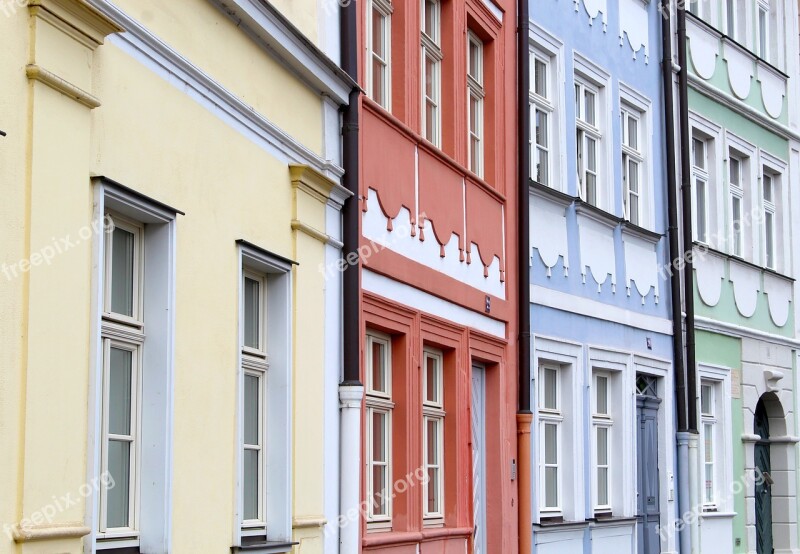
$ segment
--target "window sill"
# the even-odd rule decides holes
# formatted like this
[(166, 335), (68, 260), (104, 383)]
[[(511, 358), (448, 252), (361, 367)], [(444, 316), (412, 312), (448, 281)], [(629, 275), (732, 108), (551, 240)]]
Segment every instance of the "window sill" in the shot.
[(612, 229), (621, 224), (625, 223), (625, 220), (603, 209), (593, 205), (579, 198), (575, 198), (576, 212), (579, 216), (583, 216), (591, 219), (603, 225)]
[(296, 542), (266, 541), (247, 545), (237, 546), (231, 546), (231, 552), (235, 554), (238, 553), (261, 554), (282, 554), (291, 552), (293, 547), (300, 543)]
[(552, 529), (564, 529), (583, 528), (588, 526), (589, 522), (585, 520), (577, 521), (566, 521), (560, 516), (553, 517), (540, 517), (540, 523), (533, 523), (533, 528), (543, 530)]
[(626, 220), (622, 225), (622, 230), (623, 234), (628, 234), (642, 239), (653, 244), (657, 244), (664, 235), (632, 223)]
[(537, 182), (533, 180), (529, 180), (529, 188), (534, 195), (547, 199), (565, 207), (567, 207), (576, 201), (580, 200), (579, 198), (570, 195), (562, 191)]
[(140, 554), (140, 550), (138, 546), (128, 547), (120, 547), (102, 548), (98, 546), (97, 551), (98, 553), (109, 554)]

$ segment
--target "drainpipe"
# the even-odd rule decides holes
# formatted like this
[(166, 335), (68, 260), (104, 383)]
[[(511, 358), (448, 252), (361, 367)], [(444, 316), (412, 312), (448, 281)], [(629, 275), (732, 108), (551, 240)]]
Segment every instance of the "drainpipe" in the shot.
[(530, 80), (529, 65), (529, 17), (528, 0), (518, 0), (517, 62), (518, 138), (518, 272), (518, 306), (519, 334), (518, 347), (519, 395), (517, 416), (518, 486), (518, 532), (519, 554), (530, 554), (532, 550), (531, 481), (531, 427), (532, 419), (530, 391), (531, 385), (530, 265), (529, 186), (530, 151), (528, 147), (530, 134), (529, 97)]
[[(360, 549), (359, 531), (361, 523), (358, 518), (354, 520), (344, 519), (356, 511), (360, 503), (361, 435), (361, 411), (364, 389), (360, 381), (360, 261), (355, 264), (344, 264), (343, 279), (342, 331), (343, 337), (343, 380), (339, 388), (341, 413), (340, 418), (340, 523), (340, 554), (357, 554)], [(354, 86), (349, 95), (349, 105), (344, 109), (342, 133), (344, 177), (343, 184), (353, 195), (345, 201), (342, 211), (343, 221), (343, 240), (342, 257), (349, 261), (351, 254), (357, 257), (359, 234), (359, 120), (360, 90)], [(345, 2), (340, 7), (340, 31), (342, 68), (354, 81), (358, 83), (358, 31), (356, 6), (361, 3)]]
[[(697, 404), (696, 359), (694, 316), (694, 289), (692, 243), (693, 238), (692, 217), (692, 193), (690, 148), (691, 140), (688, 116), (688, 77), (686, 47), (686, 20), (685, 3), (679, 3), (677, 10), (678, 52), (680, 69), (679, 76), (681, 167), (682, 229), (684, 264), (684, 297), (686, 316), (686, 335), (687, 409), (686, 434), (681, 442), (685, 441), (688, 460), (688, 479), (690, 511), (699, 506)], [(691, 553), (699, 552), (699, 519), (691, 516), (689, 525), (691, 540)]]

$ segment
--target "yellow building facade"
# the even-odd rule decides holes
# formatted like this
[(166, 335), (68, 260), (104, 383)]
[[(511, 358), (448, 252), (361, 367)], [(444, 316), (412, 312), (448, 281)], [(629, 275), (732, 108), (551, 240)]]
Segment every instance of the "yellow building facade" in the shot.
[(333, 552), (337, 544), (338, 484), (341, 279), (335, 268), (340, 255), (341, 207), (350, 194), (342, 187), (340, 111), (354, 85), (338, 67), (338, 13), (315, 1), (203, 0), (0, 0), (0, 83), (0, 181), (2, 185), (0, 267), (0, 554), (299, 552)]

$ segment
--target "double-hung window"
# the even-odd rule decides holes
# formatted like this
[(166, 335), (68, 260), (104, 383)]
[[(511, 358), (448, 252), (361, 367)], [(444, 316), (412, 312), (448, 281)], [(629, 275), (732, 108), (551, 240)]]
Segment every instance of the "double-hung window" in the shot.
[(479, 176), (483, 178), (484, 165), (484, 44), (473, 32), (468, 32), (467, 63), (468, 120), (469, 164), (470, 170)]
[(701, 418), (703, 434), (703, 462), (704, 474), (703, 505), (705, 509), (716, 508), (717, 501), (716, 497), (717, 451), (717, 412), (716, 403), (717, 385), (710, 381), (701, 381)]
[(708, 234), (709, 228), (708, 219), (709, 190), (708, 141), (695, 135), (692, 139), (692, 174), (694, 193), (694, 205), (695, 209), (694, 218), (694, 235), (696, 240), (703, 243), (707, 243), (709, 239)]
[(561, 498), (562, 482), (561, 467), (561, 447), (562, 425), (564, 421), (561, 405), (561, 370), (556, 366), (542, 365), (539, 370), (539, 404), (538, 408), (539, 432), (541, 443), (539, 458), (540, 510), (543, 515), (556, 515), (561, 512), (562, 507)]
[(644, 154), (643, 156), (641, 114), (623, 106), (621, 113), (622, 145), (622, 167), (624, 191), (624, 213), (627, 220), (636, 225), (642, 225), (644, 213), (642, 184), (643, 178)]
[(138, 541), (139, 491), (139, 467), (141, 443), (140, 422), (140, 408), (142, 361), (142, 352), (145, 342), (143, 308), (144, 274), (143, 269), (144, 251), (144, 226), (116, 214), (106, 213), (106, 222), (113, 222), (114, 230), (106, 237), (104, 262), (105, 284), (101, 335), (103, 363), (102, 396), (102, 430), (101, 457), (102, 473), (111, 477), (105, 480), (115, 485), (101, 488), (98, 539)]
[(441, 65), (443, 57), (441, 46), (441, 5), (439, 0), (421, 0), (421, 36), (422, 94), (422, 133), (424, 138), (436, 146), (441, 148)]
[(612, 428), (614, 423), (610, 408), (610, 375), (605, 372), (595, 372), (593, 377), (594, 383), (592, 426), (593, 430), (594, 462), (593, 466), (594, 472), (594, 508), (596, 512), (611, 512), (611, 463), (610, 454), (612, 450)]
[(243, 392), (242, 396), (243, 416), (242, 461), (242, 524), (243, 534), (247, 534), (248, 529), (263, 535), (266, 522), (265, 451), (266, 446), (265, 413), (265, 386), (269, 363), (266, 340), (266, 287), (266, 275), (243, 270), (242, 285), (242, 336), (241, 355), (243, 375)]
[(595, 206), (600, 206), (602, 201), (599, 182), (599, 174), (602, 136), (600, 126), (600, 115), (599, 111), (600, 97), (600, 92), (597, 87), (585, 81), (579, 80), (576, 75), (575, 88), (576, 136), (578, 179), (580, 197), (586, 202)]
[(366, 375), (367, 391), (366, 395), (367, 449), (367, 521), (370, 528), (389, 526), (391, 519), (391, 421), (393, 406), (391, 388), (392, 373), (391, 360), (391, 341), (389, 336), (373, 332), (369, 332), (366, 338)]
[(776, 189), (776, 179), (775, 175), (765, 170), (762, 175), (763, 224), (764, 246), (764, 264), (771, 269), (777, 269), (776, 256)]
[(368, 77), (367, 81), (368, 95), (376, 102), (387, 110), (391, 110), (391, 20), (392, 6), (390, 0), (369, 0), (367, 13), (368, 35), (368, 60), (367, 67)]
[(443, 354), (439, 351), (426, 348), (423, 357), (423, 461), (427, 478), (423, 483), (423, 517), (426, 525), (444, 524), (444, 459), (443, 454), (445, 413), (444, 409), (443, 372)]
[(744, 254), (743, 221), (744, 191), (743, 182), (743, 163), (742, 159), (733, 155), (729, 155), (728, 164), (729, 189), (730, 201), (730, 221), (731, 227), (730, 231), (731, 249), (732, 254), (742, 258)]
[(555, 107), (552, 96), (551, 59), (535, 49), (531, 54), (531, 88), (529, 101), (530, 105), (531, 127), (533, 131), (530, 141), (531, 157), (531, 178), (536, 182), (548, 186), (555, 186), (551, 179), (551, 172), (553, 153), (552, 125), (553, 125)]

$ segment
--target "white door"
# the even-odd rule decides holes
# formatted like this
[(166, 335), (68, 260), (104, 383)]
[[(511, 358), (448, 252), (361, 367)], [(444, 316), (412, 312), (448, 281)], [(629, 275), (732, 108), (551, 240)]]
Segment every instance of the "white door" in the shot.
[(485, 473), (485, 367), (473, 365), (472, 370), (472, 461), (473, 469), (473, 509), (474, 517), (473, 554), (486, 554), (486, 496)]

